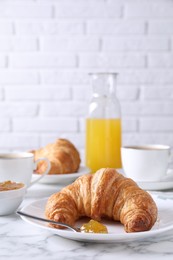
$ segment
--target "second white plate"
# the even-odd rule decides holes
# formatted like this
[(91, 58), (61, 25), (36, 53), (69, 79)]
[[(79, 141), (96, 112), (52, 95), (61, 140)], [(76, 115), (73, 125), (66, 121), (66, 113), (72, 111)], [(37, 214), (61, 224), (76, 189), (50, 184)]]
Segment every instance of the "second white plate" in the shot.
[(173, 179), (169, 180), (167, 180), (155, 182), (137, 182), (138, 186), (143, 189), (145, 190), (156, 191), (166, 190), (173, 189)]
[[(79, 171), (75, 173), (63, 174), (53, 174), (44, 176), (39, 182), (39, 183), (52, 184), (68, 184), (72, 182), (80, 176), (90, 173), (90, 169), (84, 166), (80, 166)], [(38, 174), (33, 174), (33, 179), (36, 180), (34, 179), (38, 178)]]
[[(159, 181), (137, 181), (137, 183), (139, 186), (141, 188), (145, 190), (151, 190), (155, 191), (164, 190), (173, 189), (173, 169), (169, 169), (168, 168), (167, 173), (163, 179)], [(125, 176), (123, 169), (119, 169), (117, 170)]]
[(153, 181), (141, 182), (137, 182), (140, 187), (145, 190), (151, 190), (155, 191), (160, 190), (164, 190), (173, 189), (173, 169), (168, 169), (166, 176), (161, 180), (159, 181)]

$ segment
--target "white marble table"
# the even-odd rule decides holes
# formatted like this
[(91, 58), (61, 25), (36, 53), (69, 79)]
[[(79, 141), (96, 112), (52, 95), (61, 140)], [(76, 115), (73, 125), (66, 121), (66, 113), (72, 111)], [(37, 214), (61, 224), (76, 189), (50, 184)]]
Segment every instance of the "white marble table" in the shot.
[[(68, 260), (72, 259), (79, 260), (91, 259), (95, 260), (112, 259), (147, 259), (147, 257), (150, 259), (173, 259), (173, 230), (162, 234), (157, 237), (141, 240), (136, 242), (104, 244), (100, 244), (83, 242), (79, 242), (62, 238), (38, 227), (29, 224), (23, 221), (20, 217), (15, 214), (12, 215), (0, 217), (0, 260), (9, 259), (38, 259), (42, 260), (46, 259), (50, 260), (57, 259), (61, 259)], [(60, 189), (61, 188), (55, 185), (36, 184), (36, 185), (30, 188), (21, 206), (26, 205), (38, 199), (46, 197)], [(173, 191), (166, 192), (165, 190), (164, 196), (173, 196)]]

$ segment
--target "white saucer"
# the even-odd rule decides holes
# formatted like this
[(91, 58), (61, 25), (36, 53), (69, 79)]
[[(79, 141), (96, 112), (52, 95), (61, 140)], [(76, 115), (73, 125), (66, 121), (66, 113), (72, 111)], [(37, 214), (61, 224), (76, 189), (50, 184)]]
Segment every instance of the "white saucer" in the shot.
[[(168, 169), (167, 172), (166, 176), (161, 180), (159, 181), (137, 181), (137, 183), (139, 186), (141, 188), (145, 190), (151, 190), (155, 191), (160, 190), (164, 190), (173, 189), (173, 169)], [(121, 169), (119, 169), (119, 173), (120, 171), (123, 175), (124, 173), (122, 169)]]
[[(61, 174), (52, 174), (44, 176), (39, 182), (39, 183), (50, 184), (69, 184), (79, 177), (80, 176), (90, 173), (90, 169), (84, 166), (80, 166), (79, 171), (75, 173)], [(34, 180), (37, 178), (38, 178), (38, 174), (33, 174), (33, 176), (32, 176)]]

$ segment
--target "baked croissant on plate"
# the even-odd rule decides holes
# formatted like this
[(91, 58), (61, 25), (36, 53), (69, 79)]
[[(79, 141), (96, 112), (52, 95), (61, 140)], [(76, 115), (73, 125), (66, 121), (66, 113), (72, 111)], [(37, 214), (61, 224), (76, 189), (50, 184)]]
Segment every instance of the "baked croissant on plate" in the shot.
[[(74, 145), (69, 141), (66, 139), (57, 139), (55, 143), (49, 144), (44, 147), (40, 149), (31, 151), (34, 155), (34, 159), (36, 160), (40, 158), (45, 157), (49, 159), (51, 166), (49, 173), (50, 174), (64, 174), (77, 172), (79, 168), (80, 164), (80, 156), (78, 151)], [(42, 174), (46, 170), (47, 166), (45, 161), (40, 161), (36, 170), (36, 173)]]
[(120, 221), (124, 226), (125, 232), (137, 232), (150, 230), (156, 221), (157, 219), (157, 207), (151, 196), (145, 191), (139, 188), (137, 184), (131, 179), (127, 178), (120, 174), (115, 169), (109, 168), (104, 168), (99, 170), (94, 174), (87, 174), (80, 177), (74, 182), (61, 190), (61, 191), (51, 195), (47, 202), (45, 210), (45, 214), (47, 218), (74, 226), (76, 220), (83, 216), (86, 216), (95, 220), (99, 221), (103, 218), (107, 218), (116, 221)]

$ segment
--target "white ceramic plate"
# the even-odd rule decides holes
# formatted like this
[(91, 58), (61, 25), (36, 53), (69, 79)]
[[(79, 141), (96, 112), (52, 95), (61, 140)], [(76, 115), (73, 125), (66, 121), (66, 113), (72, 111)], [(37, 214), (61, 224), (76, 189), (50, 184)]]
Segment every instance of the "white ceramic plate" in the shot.
[[(72, 182), (80, 176), (84, 175), (85, 174), (90, 173), (90, 169), (84, 166), (80, 166), (79, 171), (75, 173), (63, 174), (53, 174), (44, 176), (39, 182), (39, 183), (52, 184), (68, 184)], [(34, 179), (38, 178), (38, 174), (33, 174), (33, 179)]]
[[(163, 179), (159, 181), (138, 181), (137, 183), (139, 186), (140, 187), (145, 190), (157, 191), (158, 190), (164, 190), (173, 189), (173, 169), (168, 169), (167, 173)], [(122, 169), (118, 169), (118, 171), (122, 173), (123, 175), (124, 173), (124, 171)]]
[[(146, 239), (157, 235), (169, 230), (173, 229), (173, 200), (164, 198), (154, 195), (152, 195), (158, 207), (158, 220), (150, 231), (142, 232), (130, 233), (126, 233), (123, 228), (122, 224), (111, 221), (107, 222), (103, 221), (103, 224), (107, 225), (108, 230), (108, 234), (103, 234), (81, 233), (76, 233), (72, 231), (66, 230), (57, 229), (49, 227), (46, 223), (36, 220), (31, 219), (26, 217), (21, 218), (30, 224), (31, 224), (51, 232), (62, 237), (69, 239), (80, 241), (94, 242), (101, 243), (124, 242), (129, 242), (141, 239)], [(44, 210), (47, 199), (43, 199), (34, 202), (22, 208), (22, 211), (26, 213), (40, 217), (44, 217)], [(82, 225), (81, 221), (80, 221), (75, 224), (79, 227)]]

